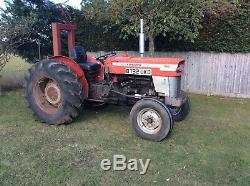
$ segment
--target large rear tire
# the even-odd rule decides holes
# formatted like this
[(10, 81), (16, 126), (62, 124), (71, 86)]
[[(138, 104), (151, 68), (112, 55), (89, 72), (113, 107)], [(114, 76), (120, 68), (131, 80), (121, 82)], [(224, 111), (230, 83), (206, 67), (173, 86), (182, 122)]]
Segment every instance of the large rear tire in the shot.
[(173, 126), (171, 114), (169, 110), (164, 104), (157, 100), (153, 99), (144, 99), (139, 101), (138, 101), (133, 107), (130, 113), (130, 118), (132, 126), (132, 127), (137, 135), (142, 138), (145, 139), (153, 141), (160, 141), (167, 137), (168, 135), (171, 131)]
[(49, 60), (45, 61), (42, 61), (33, 65), (26, 76), (25, 80), (25, 95), (29, 106), (37, 117), (39, 118), (41, 122), (52, 124), (63, 124), (70, 123), (78, 117), (80, 113), (84, 99), (83, 92), (83, 88), (76, 74), (67, 66), (63, 64), (53, 60)]

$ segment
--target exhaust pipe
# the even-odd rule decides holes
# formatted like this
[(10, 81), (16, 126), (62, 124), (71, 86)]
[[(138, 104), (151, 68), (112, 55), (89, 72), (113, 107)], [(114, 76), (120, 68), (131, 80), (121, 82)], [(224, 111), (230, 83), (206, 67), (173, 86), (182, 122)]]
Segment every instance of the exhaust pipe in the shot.
[(144, 25), (143, 19), (140, 19), (140, 31), (139, 46), (139, 51), (142, 58), (144, 57), (145, 49), (145, 40), (144, 31), (144, 27), (143, 23)]

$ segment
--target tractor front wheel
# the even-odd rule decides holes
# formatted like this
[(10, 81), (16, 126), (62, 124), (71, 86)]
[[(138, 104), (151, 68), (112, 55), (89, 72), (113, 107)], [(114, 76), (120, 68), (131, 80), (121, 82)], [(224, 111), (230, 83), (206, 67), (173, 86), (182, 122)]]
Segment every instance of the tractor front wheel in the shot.
[(76, 74), (67, 66), (61, 63), (51, 60), (47, 60), (49, 61), (44, 61), (34, 64), (29, 71), (25, 79), (26, 79), (25, 86), (26, 86), (25, 95), (29, 106), (37, 117), (43, 122), (50, 124), (60, 124), (69, 123), (79, 116), (82, 105), (84, 99), (83, 94), (83, 89), (80, 83)]
[(174, 121), (179, 122), (184, 120), (188, 115), (190, 111), (190, 101), (188, 97), (184, 104), (180, 107), (170, 107), (170, 111), (172, 115)]
[(138, 136), (144, 139), (150, 140), (153, 141), (160, 141), (167, 137), (167, 136), (171, 131), (173, 126), (172, 122), (172, 118), (171, 114), (169, 110), (164, 104), (157, 100), (153, 99), (143, 99), (139, 101), (133, 106), (133, 107), (130, 113), (130, 118), (132, 126), (132, 127)]

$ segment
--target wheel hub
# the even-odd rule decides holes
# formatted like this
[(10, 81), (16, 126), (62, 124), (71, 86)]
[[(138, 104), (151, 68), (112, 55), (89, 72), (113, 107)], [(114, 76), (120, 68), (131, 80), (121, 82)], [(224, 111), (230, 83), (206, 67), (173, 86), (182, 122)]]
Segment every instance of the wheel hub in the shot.
[(141, 130), (142, 130), (146, 133), (151, 134), (155, 134), (159, 132), (161, 128), (162, 124), (162, 120), (161, 117), (158, 112), (152, 109), (148, 108), (147, 108), (145, 109), (144, 109), (140, 112), (139, 113), (137, 118), (137, 122)]
[(45, 97), (48, 102), (53, 105), (58, 105), (61, 101), (61, 91), (59, 86), (54, 82), (50, 82), (46, 85), (45, 90)]

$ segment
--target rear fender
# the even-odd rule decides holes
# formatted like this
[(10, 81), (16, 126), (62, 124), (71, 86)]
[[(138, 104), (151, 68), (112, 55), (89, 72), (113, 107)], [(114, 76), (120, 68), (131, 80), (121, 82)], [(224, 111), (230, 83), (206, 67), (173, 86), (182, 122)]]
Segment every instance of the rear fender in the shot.
[(63, 64), (68, 66), (73, 72), (75, 72), (79, 78), (80, 81), (83, 88), (84, 97), (86, 98), (88, 97), (89, 87), (88, 83), (84, 74), (84, 73), (77, 63), (71, 59), (67, 57), (63, 56), (55, 56), (49, 59), (52, 59), (59, 62), (59, 63), (63, 63)]

